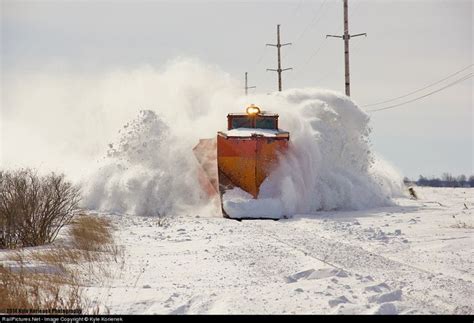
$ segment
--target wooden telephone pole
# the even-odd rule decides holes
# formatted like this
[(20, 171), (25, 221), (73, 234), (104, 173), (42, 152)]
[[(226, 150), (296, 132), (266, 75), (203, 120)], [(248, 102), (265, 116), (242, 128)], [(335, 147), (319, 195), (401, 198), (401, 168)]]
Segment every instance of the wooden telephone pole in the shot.
[(277, 47), (278, 68), (276, 69), (267, 69), (267, 71), (274, 71), (278, 73), (278, 90), (282, 92), (282, 84), (281, 73), (284, 71), (288, 70), (292, 70), (292, 68), (288, 68), (282, 69), (281, 66), (281, 55), (280, 51), (281, 47), (288, 45), (291, 45), (291, 43), (287, 43), (281, 44), (280, 39), (280, 26), (278, 23), (277, 28), (277, 44), (265, 44), (268, 46), (272, 46)]
[(249, 73), (245, 72), (245, 95), (248, 95), (248, 89), (255, 88), (257, 87), (255, 86), (248, 86), (248, 78), (247, 76), (248, 74)]
[(344, 12), (344, 36), (332, 35), (326, 35), (326, 39), (328, 37), (342, 38), (344, 41), (344, 49), (345, 71), (345, 94), (350, 97), (350, 80), (349, 57), (349, 41), (351, 37), (363, 36), (361, 35), (367, 36), (367, 34), (363, 33), (351, 35), (349, 34), (348, 19), (348, 0), (343, 0)]

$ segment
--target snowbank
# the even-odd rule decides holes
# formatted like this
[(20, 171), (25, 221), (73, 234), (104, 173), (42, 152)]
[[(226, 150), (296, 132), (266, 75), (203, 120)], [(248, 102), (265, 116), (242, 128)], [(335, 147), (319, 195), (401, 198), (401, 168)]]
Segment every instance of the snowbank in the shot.
[(253, 199), (252, 195), (237, 187), (225, 192), (223, 196), (223, 205), (224, 209), (231, 218), (239, 219), (244, 218), (272, 218), (277, 219), (285, 216), (283, 207), (280, 199), (276, 198), (265, 198)]

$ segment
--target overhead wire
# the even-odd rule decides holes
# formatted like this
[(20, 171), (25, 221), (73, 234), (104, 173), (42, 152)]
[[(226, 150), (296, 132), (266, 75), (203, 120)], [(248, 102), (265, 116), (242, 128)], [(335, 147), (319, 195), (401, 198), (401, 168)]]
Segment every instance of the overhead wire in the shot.
[(381, 108), (375, 109), (367, 110), (367, 112), (374, 112), (386, 110), (391, 109), (411, 103), (444, 90), (455, 85), (464, 81), (474, 76), (474, 73), (470, 73), (445, 86), (421, 96), (415, 98), (401, 103)]
[[(322, 44), (316, 49), (306, 61), (306, 63), (302, 65), (305, 66), (311, 62), (317, 55), (321, 50), (321, 49), (325, 47), (329, 42), (327, 42), (327, 37), (325, 37)], [(353, 15), (351, 16), (351, 20), (352, 19), (358, 15), (361, 11), (360, 9), (361, 1), (358, 1), (352, 11), (353, 11)], [(340, 70), (333, 69), (326, 73), (321, 77), (320, 77), (314, 81), (321, 81), (325, 79), (329, 76), (334, 74)], [(352, 54), (358, 50), (352, 50)], [(359, 46), (355, 46), (354, 49), (355, 49)]]
[[(296, 45), (298, 42), (310, 29), (315, 27), (322, 19), (325, 15), (328, 7), (324, 7), (328, 0), (324, 0), (320, 5), (316, 11), (316, 15), (312, 18), (310, 23), (306, 26), (302, 33), (296, 38)], [(309, 64), (326, 45), (326, 38), (324, 38), (317, 48), (313, 51), (309, 57), (300, 65), (293, 67), (293, 69), (299, 69), (304, 71), (303, 68)], [(287, 77), (287, 80), (291, 82), (294, 78), (296, 73), (293, 73)]]
[(392, 102), (409, 96), (413, 94), (417, 93), (442, 82), (472, 67), (474, 64), (471, 64), (447, 76), (442, 79), (425, 86), (421, 88), (400, 96), (386, 100), (370, 104), (360, 106), (363, 107), (367, 107), (379, 105), (386, 103)]
[(298, 42), (308, 30), (316, 25), (321, 19), (323, 15), (322, 14), (323, 11), (321, 10), (325, 4), (326, 4), (327, 0), (324, 0), (321, 4), (316, 11), (316, 15), (315, 16), (311, 21), (305, 28), (301, 34), (296, 38), (295, 42)]
[[(290, 22), (290, 21), (300, 10), (305, 0), (300, 0), (293, 10), (293, 13), (289, 16), (292, 18), (287, 18), (286, 21)], [(265, 47), (262, 53), (257, 62), (254, 66), (255, 66), (254, 69), (256, 69), (267, 52), (266, 49), (269, 47), (265, 45), (264, 47)], [(281, 55), (283, 59), (286, 55), (284, 51), (283, 51)], [(269, 76), (265, 77), (268, 78), (268, 77)], [(326, 1), (328, 0), (324, 0)]]

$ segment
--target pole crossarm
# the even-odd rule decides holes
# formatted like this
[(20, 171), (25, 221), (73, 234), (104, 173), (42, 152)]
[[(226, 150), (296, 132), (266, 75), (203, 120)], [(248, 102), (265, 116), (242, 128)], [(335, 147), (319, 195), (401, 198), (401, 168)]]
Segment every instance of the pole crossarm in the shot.
[(340, 36), (338, 35), (326, 35), (326, 38), (331, 37), (336, 38), (340, 38), (345, 40), (347, 36), (347, 40), (348, 39), (355, 37), (362, 36), (366, 36), (367, 38), (367, 33), (359, 33), (361, 34), (348, 35), (350, 34)]
[(363, 36), (367, 37), (367, 33), (362, 33), (358, 34), (350, 35), (351, 39), (353, 37)]
[(271, 69), (267, 68), (266, 70), (268, 71), (283, 72), (289, 70), (293, 70), (293, 68), (277, 69)]

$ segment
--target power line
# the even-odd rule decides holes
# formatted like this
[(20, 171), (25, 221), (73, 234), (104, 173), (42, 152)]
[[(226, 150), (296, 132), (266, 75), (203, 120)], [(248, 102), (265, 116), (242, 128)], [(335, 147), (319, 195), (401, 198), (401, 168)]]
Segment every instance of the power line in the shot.
[(356, 5), (356, 6), (351, 9), (352, 13), (352, 14), (351, 18), (353, 19), (359, 15), (361, 11), (360, 8), (360, 4), (361, 6), (362, 1), (358, 1)]
[[(296, 39), (295, 45), (299, 46), (298, 41), (312, 28), (313, 28), (324, 18), (328, 8), (328, 6), (325, 7), (327, 0), (322, 1), (317, 10), (310, 9), (315, 13), (308, 24)], [(303, 72), (307, 72), (308, 70), (303, 68), (306, 66), (314, 59), (321, 50), (323, 48), (327, 45), (327, 38), (324, 38), (322, 42), (319, 45), (301, 65), (302, 66), (298, 65), (294, 68), (300, 68)], [(288, 78), (288, 81), (292, 81), (296, 74), (292, 73)]]
[(298, 4), (293, 12), (293, 14), (296, 14), (302, 6), (305, 0), (300, 0)]
[(368, 107), (382, 104), (394, 101), (411, 95), (412, 94), (419, 92), (430, 87), (440, 83), (472, 67), (474, 64), (470, 64), (469, 66), (465, 67), (458, 71), (440, 80), (430, 84), (424, 87), (411, 92), (404, 95), (387, 100), (374, 103), (361, 106), (362, 107)]
[[(316, 14), (312, 20), (298, 37), (297, 40), (302, 38), (305, 33), (312, 28), (313, 28), (324, 18), (327, 13), (328, 6), (324, 7), (328, 0), (324, 0), (318, 8)], [(323, 48), (327, 46), (328, 42), (327, 41), (327, 37), (325, 37), (308, 57), (303, 62), (301, 65), (297, 65), (296, 68), (300, 68), (304, 72), (302, 73), (306, 73), (310, 70), (305, 68), (320, 52)], [(289, 80), (292, 80), (296, 74), (289, 75)], [(295, 44), (298, 45), (298, 43)]]
[[(325, 37), (320, 45), (308, 58), (302, 66), (303, 67), (304, 67), (312, 61), (322, 49), (326, 47), (328, 43), (325, 41), (327, 41), (327, 37)], [(335, 68), (322, 76), (314, 80), (315, 82), (319, 82), (327, 78), (328, 76), (336, 73), (336, 72)], [(360, 7), (361, 2), (359, 1), (355, 7), (354, 7), (352, 16), (351, 17), (353, 18), (359, 14), (361, 12)], [(360, 43), (356, 43), (356, 45), (352, 46), (352, 55), (353, 55), (358, 52), (358, 50), (360, 47)]]
[[(326, 0), (322, 2), (322, 3), (318, 9), (318, 15), (314, 22), (311, 22), (300, 35), (297, 40), (298, 41), (310, 28), (310, 27), (314, 28), (317, 24), (324, 16), (324, 10), (321, 10), (325, 4)], [(306, 61), (303, 66), (305, 66), (314, 58), (321, 48), (325, 45), (327, 38), (324, 38), (322, 43), (318, 47), (311, 55)]]
[(258, 63), (259, 65), (265, 55), (267, 46), (263, 46), (263, 50), (262, 48), (261, 54), (258, 59), (255, 65), (256, 65), (257, 67)]
[(324, 0), (319, 7), (316, 12), (316, 15), (306, 27), (303, 31), (296, 39), (296, 44), (303, 36), (310, 28), (315, 26), (321, 19), (323, 17), (321, 9), (325, 4), (327, 0)]
[[(252, 72), (256, 72), (264, 57), (266, 56), (267, 52), (268, 45), (264, 45), (258, 58), (256, 62), (253, 66), (250, 71)], [(306, 0), (300, 0), (293, 10), (293, 15), (292, 13), (291, 17), (295, 16), (297, 12), (301, 9), (303, 5)]]
[(391, 109), (410, 103), (411, 103), (426, 97), (441, 91), (457, 84), (470, 78), (474, 76), (474, 73), (470, 73), (455, 81), (437, 90), (428, 93), (422, 96), (401, 103), (386, 107), (377, 109), (367, 110), (367, 112), (374, 112)]
[[(338, 68), (335, 68), (327, 72), (321, 77), (315, 79), (314, 81), (316, 82), (320, 82), (326, 79), (328, 76), (339, 73), (341, 71), (338, 66)], [(361, 47), (360, 43), (356, 43), (356, 44), (352, 46), (351, 55), (354, 56), (354, 54), (358, 53), (358, 52)], [(308, 62), (311, 61), (322, 48), (320, 48), (320, 49), (316, 51), (310, 59), (308, 59)], [(324, 43), (323, 46), (319, 46), (321, 47), (325, 47), (327, 43)], [(324, 39), (327, 40), (327, 37)]]
[(253, 66), (252, 68), (251, 66), (250, 72), (255, 72), (262, 61), (267, 52), (267, 49), (268, 47), (264, 45), (261, 51), (261, 53), (256, 62)]
[(327, 43), (327, 38), (324, 38), (323, 42), (320, 45), (312, 54), (306, 61), (303, 66), (306, 66), (319, 52)]

